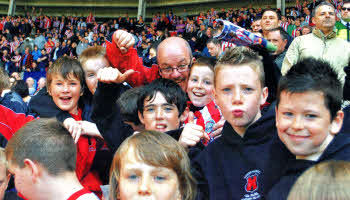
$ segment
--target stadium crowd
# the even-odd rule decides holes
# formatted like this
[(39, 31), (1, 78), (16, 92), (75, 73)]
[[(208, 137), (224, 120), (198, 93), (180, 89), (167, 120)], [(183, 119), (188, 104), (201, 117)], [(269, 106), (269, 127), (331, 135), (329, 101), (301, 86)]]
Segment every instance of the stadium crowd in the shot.
[[(277, 9), (252, 7), (212, 9), (190, 16), (185, 9), (179, 17), (171, 11), (154, 14), (151, 22), (145, 23), (141, 15), (138, 19), (127, 16), (102, 21), (96, 20), (91, 12), (87, 17), (49, 16), (34, 8), (24, 16), (3, 16), (0, 23), (0, 94), (0, 199), (61, 199), (74, 200), (119, 199), (126, 200), (147, 197), (155, 199), (244, 199), (350, 199), (350, 192), (338, 182), (349, 180), (350, 152), (349, 122), (350, 78), (350, 1), (344, 0), (296, 0), (294, 7), (285, 8), (284, 15)], [(225, 20), (269, 41), (277, 47), (273, 52), (254, 44), (243, 47), (231, 41), (220, 40), (215, 37), (222, 28), (221, 20)], [(335, 187), (323, 187), (312, 194), (300, 186), (300, 180), (311, 181), (315, 172)], [(329, 176), (329, 170), (337, 171)]]

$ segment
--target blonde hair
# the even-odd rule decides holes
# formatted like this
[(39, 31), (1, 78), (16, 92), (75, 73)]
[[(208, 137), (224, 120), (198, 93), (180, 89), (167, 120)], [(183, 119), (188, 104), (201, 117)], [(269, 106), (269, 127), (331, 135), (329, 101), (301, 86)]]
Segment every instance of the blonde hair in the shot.
[(6, 159), (5, 149), (1, 147), (0, 148), (0, 167), (1, 165), (4, 166), (7, 176), (9, 174), (8, 167), (8, 163)]
[(350, 163), (345, 161), (330, 161), (328, 162), (324, 162), (316, 165), (304, 172), (298, 179), (292, 188), (288, 196), (288, 200), (335, 200), (350, 199), (350, 192), (349, 188), (350, 182)]
[(93, 46), (95, 47), (90, 47), (84, 50), (79, 57), (79, 61), (84, 69), (85, 67), (86, 62), (90, 59), (103, 58), (108, 62), (107, 58), (105, 57), (106, 55), (106, 49), (104, 47), (100, 46)]
[(261, 87), (264, 87), (265, 83), (265, 76), (264, 69), (262, 61), (262, 59), (257, 53), (250, 49), (246, 47), (234, 47), (236, 48), (231, 48), (225, 51), (224, 55), (222, 56), (215, 66), (214, 86), (215, 85), (218, 78), (217, 75), (221, 69), (228, 66), (233, 67), (238, 67), (243, 65), (247, 65), (253, 69), (258, 75), (261, 85)]
[(120, 174), (122, 159), (128, 151), (130, 147), (133, 147), (137, 158), (149, 165), (157, 167), (163, 167), (171, 169), (176, 173), (179, 181), (179, 189), (183, 200), (194, 200), (196, 193), (196, 183), (190, 172), (190, 163), (186, 152), (182, 146), (175, 140), (167, 134), (154, 131), (143, 131), (128, 138), (121, 144), (114, 156), (110, 171), (110, 200), (116, 200), (118, 195), (118, 185)]

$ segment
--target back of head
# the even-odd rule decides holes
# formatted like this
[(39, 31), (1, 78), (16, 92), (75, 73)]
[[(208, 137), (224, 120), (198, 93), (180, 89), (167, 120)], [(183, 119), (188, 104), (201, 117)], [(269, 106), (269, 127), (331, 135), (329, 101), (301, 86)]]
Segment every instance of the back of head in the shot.
[(220, 77), (216, 77), (221, 68), (228, 65), (233, 67), (235, 66), (239, 66), (246, 65), (250, 67), (258, 74), (260, 82), (262, 87), (264, 87), (265, 83), (265, 78), (264, 67), (262, 62), (262, 58), (255, 52), (249, 48), (245, 47), (237, 47), (226, 50), (222, 57), (220, 58), (215, 67), (215, 71), (214, 84), (215, 86), (216, 80)]
[(16, 80), (11, 89), (13, 91), (20, 95), (23, 99), (24, 98), (28, 96), (29, 96), (29, 91), (27, 83), (23, 80)]
[(332, 121), (337, 113), (341, 108), (343, 91), (341, 82), (339, 81), (337, 73), (333, 70), (329, 63), (311, 58), (307, 58), (295, 64), (288, 72), (285, 76), (281, 77), (280, 81), (278, 85), (277, 98), (277, 106), (279, 105), (281, 93), (283, 92), (292, 93), (302, 93), (310, 91), (315, 91), (322, 92), (324, 96), (325, 107), (329, 109), (331, 116)]
[(132, 122), (136, 125), (140, 125), (141, 123), (138, 116), (137, 102), (140, 95), (141, 95), (142, 87), (135, 87), (137, 88), (133, 88), (129, 89), (122, 94), (120, 96), (117, 101), (117, 103), (120, 109), (120, 112), (125, 121)]
[(348, 189), (350, 184), (350, 163), (343, 161), (331, 161), (318, 164), (309, 169), (302, 174), (295, 183), (290, 192), (287, 200), (341, 200), (350, 199), (350, 190)]
[(61, 123), (60, 123), (55, 119), (38, 119), (28, 123), (23, 127), (17, 131), (15, 135), (9, 140), (5, 150), (6, 156), (9, 162), (22, 168), (24, 167), (24, 160), (29, 159), (40, 164), (44, 168), (47, 170), (50, 175), (57, 176), (63, 173), (70, 172), (74, 172), (76, 167), (76, 148), (73, 140), (70, 134)]
[(0, 95), (1, 93), (4, 89), (8, 89), (10, 88), (10, 84), (9, 77), (6, 71), (2, 68), (0, 68)]
[(177, 175), (179, 183), (179, 187), (181, 194), (183, 200), (190, 200), (194, 199), (196, 192), (195, 181), (190, 172), (190, 166), (189, 159), (185, 150), (178, 142), (168, 135), (157, 131), (143, 131), (130, 137), (123, 142), (114, 156), (110, 172), (110, 199), (115, 200), (117, 196), (118, 188), (118, 183), (120, 176), (120, 171), (123, 159), (128, 159), (124, 156), (132, 146), (135, 153), (135, 157), (148, 165), (156, 167), (162, 167), (174, 170)]
[(160, 78), (155, 80), (149, 84), (144, 86), (141, 93), (140, 98), (139, 97), (137, 103), (138, 111), (143, 114), (144, 107), (144, 103), (145, 99), (150, 99), (150, 100), (154, 98), (158, 92), (161, 93), (169, 104), (175, 104), (178, 109), (179, 113), (179, 116), (182, 115), (185, 110), (187, 101), (187, 95), (177, 83), (169, 79), (166, 79)]

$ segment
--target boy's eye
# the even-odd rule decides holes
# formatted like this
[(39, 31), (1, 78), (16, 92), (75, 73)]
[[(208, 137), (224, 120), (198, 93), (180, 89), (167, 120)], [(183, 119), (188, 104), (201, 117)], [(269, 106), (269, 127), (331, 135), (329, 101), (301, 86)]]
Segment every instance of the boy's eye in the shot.
[(158, 182), (162, 182), (166, 180), (166, 177), (161, 175), (156, 175), (154, 178), (154, 180)]
[(284, 112), (283, 115), (289, 117), (293, 116), (293, 113), (289, 112)]
[(132, 174), (127, 177), (129, 180), (133, 180), (133, 181), (138, 179), (138, 176), (134, 174)]
[(212, 85), (212, 82), (210, 81), (205, 81), (203, 82), (207, 85)]
[(153, 107), (149, 107), (144, 110), (147, 112), (154, 112), (155, 109)]
[(169, 106), (167, 106), (163, 108), (165, 112), (166, 110), (168, 112), (173, 110), (173, 107)]
[(87, 77), (94, 77), (96, 75), (92, 73), (87, 75), (89, 76)]
[(197, 82), (197, 80), (198, 79), (194, 78), (190, 80), (193, 82)]
[(306, 118), (313, 119), (317, 117), (317, 115), (313, 114), (306, 114), (305, 116)]
[(247, 87), (243, 89), (245, 93), (246, 92), (251, 92), (255, 89), (248, 87)]
[(222, 91), (227, 93), (228, 92), (232, 91), (231, 90), (230, 88), (223, 88)]

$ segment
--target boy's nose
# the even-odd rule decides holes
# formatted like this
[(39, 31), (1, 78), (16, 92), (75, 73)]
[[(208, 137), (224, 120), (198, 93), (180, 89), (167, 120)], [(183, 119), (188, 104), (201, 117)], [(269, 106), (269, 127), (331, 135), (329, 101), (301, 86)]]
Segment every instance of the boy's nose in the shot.
[(292, 124), (292, 128), (295, 130), (300, 130), (304, 128), (304, 123), (301, 116), (296, 116), (293, 121)]
[(141, 196), (149, 196), (151, 194), (151, 190), (150, 183), (149, 179), (145, 177), (143, 177), (139, 184), (138, 193)]

